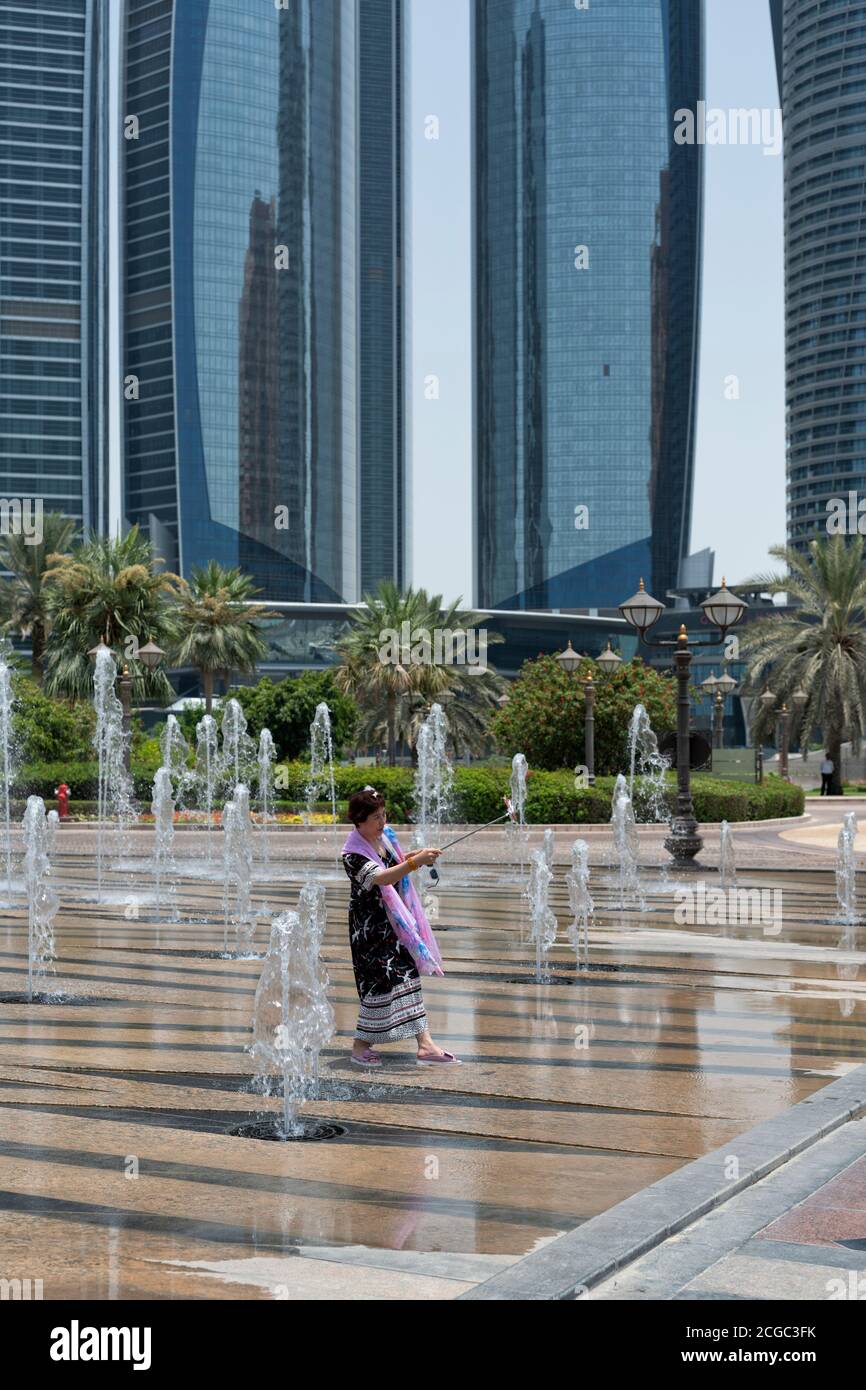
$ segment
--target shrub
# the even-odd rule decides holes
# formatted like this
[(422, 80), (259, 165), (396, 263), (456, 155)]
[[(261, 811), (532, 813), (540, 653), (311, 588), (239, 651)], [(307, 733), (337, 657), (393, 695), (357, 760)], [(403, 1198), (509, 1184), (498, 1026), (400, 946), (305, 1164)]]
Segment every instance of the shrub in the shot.
[(32, 679), (19, 674), (13, 680), (14, 707), (12, 724), (22, 762), (48, 762), (66, 757), (73, 760), (88, 759), (92, 755), (95, 714), (92, 704), (86, 701), (71, 701), (45, 695)]
[(243, 686), (232, 690), (229, 696), (238, 700), (247, 719), (249, 732), (257, 741), (263, 728), (267, 727), (272, 734), (279, 758), (296, 759), (309, 752), (310, 728), (318, 703), (326, 702), (330, 712), (335, 757), (339, 757), (343, 749), (353, 738), (357, 719), (357, 708), (354, 702), (336, 688), (332, 674), (327, 671), (308, 671), (275, 684), (266, 676), (254, 686)]
[[(804, 791), (771, 775), (763, 785), (727, 781), (697, 774), (691, 781), (696, 819), (707, 824), (726, 820), (733, 823), (803, 814)], [(615, 778), (599, 777), (593, 787), (576, 788), (572, 770), (531, 771), (527, 782), (526, 821), (531, 824), (599, 824), (609, 822)], [(392, 822), (411, 822), (414, 776), (412, 768), (336, 766), (335, 785), (339, 816), (344, 817), (349, 796), (369, 784), (384, 794)], [(455, 768), (455, 821), (481, 825), (503, 814), (503, 797), (510, 793), (510, 769), (493, 767)], [(75, 800), (94, 800), (98, 793), (98, 768), (95, 761), (68, 761), (53, 763), (34, 763), (20, 769), (13, 788), (17, 799), (35, 794), (52, 801), (57, 784), (66, 779)], [(303, 804), (310, 765), (297, 761), (277, 765), (276, 798), (281, 804)], [(150, 806), (153, 778), (159, 763), (158, 747), (148, 749), (148, 758), (135, 757), (133, 764), (135, 793), (141, 807)], [(667, 778), (668, 803), (673, 806), (677, 781), (672, 773)]]
[(553, 770), (583, 765), (585, 696), (582, 677), (591, 672), (595, 681), (595, 772), (605, 775), (614, 774), (627, 765), (628, 729), (635, 705), (640, 701), (645, 707), (657, 736), (676, 727), (676, 694), (671, 676), (661, 674), (636, 657), (609, 676), (602, 676), (596, 664), (587, 657), (574, 675), (565, 672), (555, 657), (546, 655), (525, 663), (510, 689), (507, 705), (493, 717), (492, 729), (498, 748), (509, 756), (523, 751), (531, 768)]

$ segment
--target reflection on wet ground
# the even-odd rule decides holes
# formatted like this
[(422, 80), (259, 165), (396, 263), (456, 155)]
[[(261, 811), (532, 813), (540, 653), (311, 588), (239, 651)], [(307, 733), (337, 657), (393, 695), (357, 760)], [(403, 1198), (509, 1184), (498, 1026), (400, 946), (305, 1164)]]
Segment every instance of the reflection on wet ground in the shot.
[[(866, 1031), (865, 933), (841, 934), (829, 871), (741, 873), (739, 885), (783, 892), (780, 928), (677, 924), (671, 890), (650, 894), (647, 914), (618, 911), (602, 869), (592, 876), (597, 908), (589, 972), (578, 970), (568, 943), (564, 866), (557, 865), (552, 902), (561, 926), (548, 984), (536, 986), (520, 891), (487, 868), (465, 883), (452, 873), (438, 892), (438, 927), (448, 975), (424, 984), (433, 1035), (464, 1059), (462, 1068), (416, 1068), (411, 1041), (389, 1047), (381, 1071), (365, 1075), (347, 1062), (358, 1007), (347, 944), (345, 887), (329, 883), (325, 952), (338, 1031), (322, 1058), (320, 1098), (307, 1111), (343, 1127), (337, 1138), (317, 1143), (278, 1144), (231, 1136), (231, 1130), (257, 1111), (280, 1104), (251, 1095), (247, 1042), (259, 961), (217, 959), (222, 943), (222, 889), (215, 873), (179, 881), (175, 922), (157, 922), (152, 902), (115, 874), (105, 903), (75, 901), (73, 893), (93, 880), (86, 857), (66, 853), (60, 865), (57, 983), (64, 1000), (34, 1005), (0, 1000), (0, 1276), (43, 1278), (45, 1298), (451, 1298), (546, 1242), (819, 1088), (863, 1060)], [(0, 912), (0, 996), (20, 996), (26, 976), (24, 908)], [(255, 900), (271, 912), (296, 904), (297, 883), (257, 883)], [(255, 944), (265, 947), (268, 918), (262, 913)]]

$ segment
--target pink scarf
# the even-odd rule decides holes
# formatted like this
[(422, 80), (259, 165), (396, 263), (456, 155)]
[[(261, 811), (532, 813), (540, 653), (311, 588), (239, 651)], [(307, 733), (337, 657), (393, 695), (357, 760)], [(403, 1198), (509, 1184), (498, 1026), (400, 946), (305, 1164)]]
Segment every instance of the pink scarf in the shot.
[[(406, 902), (392, 885), (375, 885), (380, 891), (389, 921), (397, 939), (409, 952), (420, 974), (425, 975), (444, 975), (438, 946), (411, 878), (407, 877)], [(359, 854), (375, 862), (383, 869), (387, 867), (372, 844), (355, 828), (349, 835), (342, 849), (342, 855)], [(402, 863), (405, 857), (392, 831), (389, 837)]]

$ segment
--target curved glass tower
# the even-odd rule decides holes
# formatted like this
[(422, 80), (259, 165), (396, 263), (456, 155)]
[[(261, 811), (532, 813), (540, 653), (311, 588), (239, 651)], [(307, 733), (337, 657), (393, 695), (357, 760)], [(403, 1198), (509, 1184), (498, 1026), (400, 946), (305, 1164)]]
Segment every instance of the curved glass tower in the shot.
[(649, 589), (663, 595), (675, 582), (689, 540), (694, 442), (701, 221), (701, 146), (674, 143), (675, 113), (702, 98), (702, 3), (698, 0), (638, 0), (580, 8), (557, 0), (474, 0), (475, 283), (477, 599), (480, 606), (514, 608), (615, 606), (643, 575)]
[(780, 0), (772, 5), (785, 133), (786, 340), (788, 429), (788, 533), (790, 545), (803, 550), (812, 538), (827, 534), (827, 502), (834, 497), (847, 502), (849, 491), (866, 494), (866, 118), (866, 0)]
[[(140, 133), (126, 144), (126, 369), (140, 377), (140, 395), (126, 402), (126, 516), (147, 528), (170, 566), (185, 572), (213, 558), (249, 571), (270, 600), (351, 601), (360, 595), (362, 553), (370, 555), (363, 582), (400, 577), (403, 542), (402, 311), (399, 270), (402, 239), (400, 150), (402, 1), (306, 0), (251, 6), (248, 0), (127, 0), (126, 106), (140, 118)], [(369, 499), (366, 532), (360, 494)]]

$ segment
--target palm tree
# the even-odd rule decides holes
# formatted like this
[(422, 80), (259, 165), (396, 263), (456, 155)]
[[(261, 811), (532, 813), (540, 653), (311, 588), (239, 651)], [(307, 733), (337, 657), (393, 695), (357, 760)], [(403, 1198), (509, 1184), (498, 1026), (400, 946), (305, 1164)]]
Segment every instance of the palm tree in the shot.
[(205, 567), (193, 569), (190, 581), (178, 580), (176, 586), (176, 616), (178, 640), (173, 652), (173, 664), (192, 667), (199, 672), (205, 697), (207, 713), (211, 713), (215, 674), (223, 673), (227, 682), (232, 670), (243, 674), (253, 672), (269, 650), (259, 634), (257, 623), (278, 615), (251, 601), (257, 592), (251, 579), (236, 568), (228, 570), (212, 560)]
[(47, 512), (42, 516), (42, 537), (37, 545), (27, 544), (24, 535), (11, 534), (0, 537), (0, 568), (9, 572), (11, 577), (0, 581), (0, 623), (7, 632), (11, 631), (22, 637), (31, 639), (31, 663), (33, 679), (41, 686), (48, 623), (46, 573), (53, 559), (67, 552), (77, 529), (74, 521), (56, 512)]
[[(448, 658), (449, 637), (441, 637), (441, 650), (435, 642), (435, 634), (463, 634), (479, 626), (481, 615), (461, 609), (456, 602), (443, 609), (441, 595), (428, 596), (424, 589), (402, 591), (391, 581), (382, 581), (375, 595), (364, 595), (364, 607), (352, 615), (350, 630), (335, 644), (341, 662), (333, 674), (338, 687), (355, 698), (360, 708), (359, 741), (367, 744), (386, 738), (389, 764), (394, 766), (398, 742), (414, 743), (418, 725), (436, 699), (446, 707), (452, 719), (460, 703), (460, 720), (454, 719), (452, 728), (468, 747), (469, 729), (484, 722), (479, 711), (486, 708), (504, 685), (493, 671), (471, 675), (469, 666)], [(505, 640), (498, 634), (487, 634), (488, 644)], [(472, 746), (477, 747), (477, 729)]]
[(134, 699), (154, 698), (167, 703), (174, 693), (165, 671), (150, 672), (137, 658), (138, 647), (152, 639), (162, 646), (170, 646), (174, 638), (173, 618), (165, 599), (177, 582), (176, 576), (159, 571), (151, 542), (134, 526), (122, 539), (94, 535), (74, 547), (70, 555), (53, 555), (45, 575), (50, 629), (46, 649), (46, 692), (76, 698), (89, 695), (92, 689), (92, 668), (87, 652), (102, 639), (114, 652), (119, 662), (129, 667)]
[[(866, 576), (863, 538), (858, 535), (849, 540), (841, 535), (811, 541), (806, 555), (784, 546), (772, 547), (770, 555), (786, 564), (788, 573), (759, 575), (747, 585), (773, 593), (786, 593), (798, 606), (794, 611), (755, 620), (740, 637), (740, 649), (751, 657), (746, 676), (746, 688), (758, 695), (772, 672), (773, 693), (789, 706), (801, 746), (807, 749), (816, 730), (820, 728), (835, 769), (830, 790), (841, 795), (841, 743), (849, 739), (856, 749), (866, 726)], [(758, 712), (753, 723), (756, 739), (769, 734), (774, 714), (765, 712), (756, 701)], [(808, 697), (799, 712), (792, 697), (799, 687)]]

